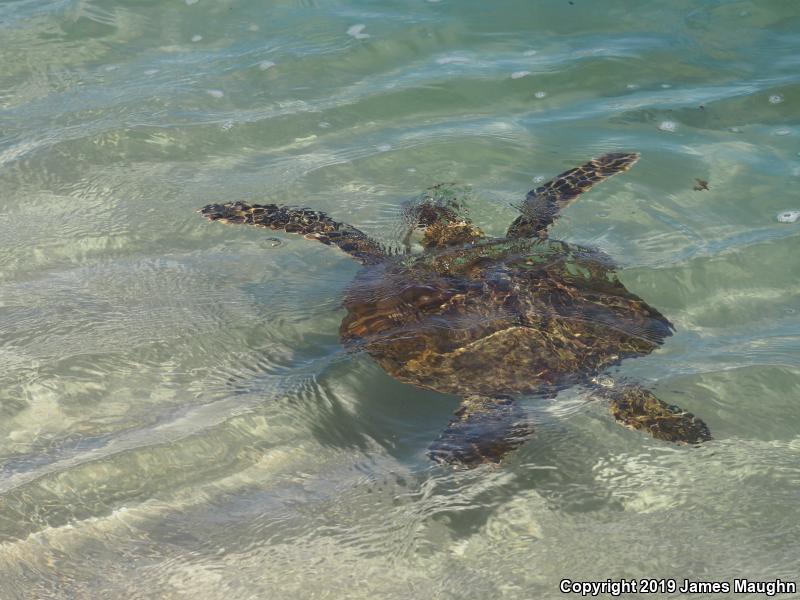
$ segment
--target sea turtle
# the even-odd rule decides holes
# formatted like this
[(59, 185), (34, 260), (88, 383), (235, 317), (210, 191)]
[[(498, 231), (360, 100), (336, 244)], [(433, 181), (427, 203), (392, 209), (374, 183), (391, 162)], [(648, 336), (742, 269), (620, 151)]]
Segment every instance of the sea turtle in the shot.
[[(254, 225), (292, 232), (339, 248), (364, 265), (346, 292), (343, 305), (347, 312), (340, 326), (340, 337), (347, 349), (367, 351), (388, 374), (411, 385), (461, 397), (463, 401), (448, 426), (429, 448), (428, 455), (435, 461), (467, 466), (498, 461), (532, 435), (532, 427), (514, 396), (534, 394), (552, 397), (562, 388), (582, 383), (593, 395), (608, 400), (613, 417), (627, 427), (646, 431), (657, 438), (673, 442), (695, 444), (711, 438), (705, 422), (678, 408), (666, 404), (635, 383), (609, 385), (600, 374), (625, 358), (650, 354), (672, 333), (672, 324), (658, 311), (623, 286), (615, 276), (611, 260), (599, 251), (549, 239), (546, 232), (561, 210), (596, 183), (630, 168), (640, 158), (638, 153), (608, 153), (568, 171), (528, 193), (504, 238), (488, 238), (468, 217), (463, 203), (436, 186), (406, 210), (408, 229), (402, 250), (390, 251), (354, 227), (336, 221), (321, 212), (305, 208), (238, 202), (206, 205), (200, 212), (210, 220)], [(422, 252), (410, 252), (412, 231), (422, 229)]]

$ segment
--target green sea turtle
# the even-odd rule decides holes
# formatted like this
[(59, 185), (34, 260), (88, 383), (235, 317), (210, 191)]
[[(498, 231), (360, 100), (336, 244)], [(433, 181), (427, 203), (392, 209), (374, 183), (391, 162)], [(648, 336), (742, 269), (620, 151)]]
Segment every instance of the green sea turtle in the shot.
[[(528, 393), (553, 397), (561, 388), (581, 384), (609, 403), (612, 416), (627, 427), (643, 430), (664, 441), (694, 444), (711, 438), (705, 422), (678, 408), (664, 403), (643, 387), (634, 384), (600, 385), (598, 375), (625, 358), (649, 354), (672, 334), (672, 325), (662, 314), (625, 288), (615, 276), (611, 260), (599, 251), (549, 239), (546, 232), (561, 210), (596, 183), (630, 168), (639, 158), (639, 153), (609, 153), (568, 171), (528, 193), (504, 238), (489, 238), (468, 218), (463, 202), (435, 187), (406, 210), (408, 228), (403, 250), (392, 252), (351, 225), (342, 224), (315, 210), (285, 206), (233, 203), (208, 205), (200, 211), (210, 220), (254, 225), (292, 232), (339, 248), (364, 265), (346, 292), (343, 305), (347, 312), (339, 330), (342, 342), (350, 349), (367, 351), (387, 373), (408, 384), (461, 397), (463, 401), (449, 424), (427, 451), (435, 461), (468, 466), (497, 461), (530, 437), (533, 428), (514, 398)], [(423, 252), (410, 253), (412, 232), (421, 229)]]

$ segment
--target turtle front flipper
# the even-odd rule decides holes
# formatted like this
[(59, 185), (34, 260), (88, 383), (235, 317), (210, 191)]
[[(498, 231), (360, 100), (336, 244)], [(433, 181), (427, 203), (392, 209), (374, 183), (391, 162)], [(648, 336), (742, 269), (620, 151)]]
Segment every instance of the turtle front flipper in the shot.
[(428, 456), (436, 462), (471, 468), (486, 463), (499, 463), (503, 457), (523, 444), (532, 435), (533, 430), (523, 410), (510, 397), (504, 396), (487, 397), (483, 396), (467, 396), (462, 402), (448, 426), (431, 445), (428, 450)]
[(636, 385), (625, 385), (619, 388), (603, 389), (596, 392), (610, 401), (610, 410), (615, 419), (625, 427), (644, 431), (658, 439), (681, 444), (697, 444), (712, 439), (709, 428), (703, 421), (692, 414), (676, 406), (667, 404), (656, 397), (652, 392)]
[(520, 209), (522, 213), (510, 226), (507, 233), (507, 238), (521, 238), (537, 236), (545, 237), (547, 229), (558, 216), (559, 212), (569, 205), (573, 200), (596, 184), (618, 173), (626, 171), (638, 161), (640, 153), (608, 153), (577, 167), (562, 173), (552, 180), (529, 192)]
[(265, 205), (234, 202), (223, 204), (210, 204), (198, 211), (211, 221), (218, 220), (224, 223), (248, 224), (293, 233), (302, 234), (308, 239), (316, 240), (327, 245), (334, 245), (364, 264), (379, 262), (387, 256), (384, 248), (355, 227), (335, 221), (322, 212), (309, 209), (269, 204)]

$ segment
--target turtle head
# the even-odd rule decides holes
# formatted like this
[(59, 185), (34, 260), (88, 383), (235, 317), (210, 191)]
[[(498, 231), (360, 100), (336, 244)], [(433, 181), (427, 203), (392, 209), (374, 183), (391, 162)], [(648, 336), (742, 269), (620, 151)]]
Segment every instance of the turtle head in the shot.
[(485, 237), (481, 229), (470, 222), (465, 220), (457, 220), (453, 221), (439, 220), (425, 227), (422, 240), (422, 244), (426, 249), (439, 248), (457, 245), (462, 245), (475, 242)]
[(426, 249), (442, 248), (473, 243), (485, 237), (481, 229), (474, 225), (468, 215), (468, 209), (464, 198), (470, 195), (470, 190), (451, 183), (442, 183), (429, 188), (422, 196), (406, 205), (404, 212), (404, 220), (409, 228), (403, 242), (409, 249), (411, 237), (416, 230), (422, 230), (421, 244)]

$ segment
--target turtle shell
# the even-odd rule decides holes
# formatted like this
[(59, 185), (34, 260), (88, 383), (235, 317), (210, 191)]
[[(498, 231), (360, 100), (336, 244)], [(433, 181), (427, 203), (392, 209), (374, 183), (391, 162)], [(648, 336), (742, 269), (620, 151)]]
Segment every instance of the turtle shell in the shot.
[(599, 252), (558, 241), (537, 239), (490, 239), (471, 245), (438, 249), (419, 255), (399, 257), (363, 268), (348, 289), (343, 305), (348, 312), (339, 329), (343, 343), (350, 349), (367, 351), (391, 376), (420, 387), (457, 395), (482, 394), (552, 393), (560, 388), (584, 381), (625, 358), (651, 353), (673, 331), (669, 320), (619, 283), (610, 260)]

